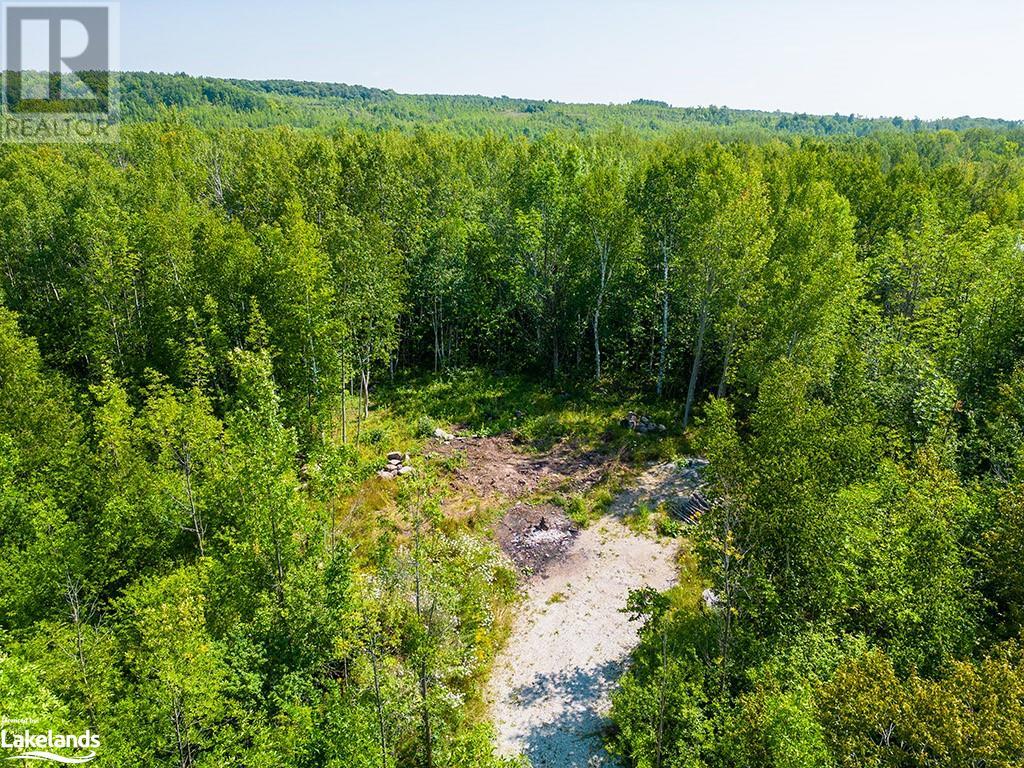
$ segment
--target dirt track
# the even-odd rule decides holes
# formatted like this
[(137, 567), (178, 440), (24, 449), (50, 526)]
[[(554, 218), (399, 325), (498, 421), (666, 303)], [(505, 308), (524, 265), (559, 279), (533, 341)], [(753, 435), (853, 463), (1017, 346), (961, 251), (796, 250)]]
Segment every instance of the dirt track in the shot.
[(674, 464), (654, 466), (638, 479), (634, 489), (620, 494), (609, 514), (578, 533), (564, 554), (529, 581), (527, 597), (520, 609), (509, 642), (496, 661), (488, 691), (489, 706), (497, 730), (499, 751), (504, 755), (527, 754), (535, 768), (582, 768), (611, 763), (600, 742), (611, 691), (637, 641), (636, 628), (621, 611), (630, 590), (643, 587), (665, 590), (676, 580), (675, 544), (669, 540), (658, 540), (634, 533), (622, 523), (622, 515), (641, 499), (655, 500), (668, 488), (674, 495), (693, 485), (681, 480)]

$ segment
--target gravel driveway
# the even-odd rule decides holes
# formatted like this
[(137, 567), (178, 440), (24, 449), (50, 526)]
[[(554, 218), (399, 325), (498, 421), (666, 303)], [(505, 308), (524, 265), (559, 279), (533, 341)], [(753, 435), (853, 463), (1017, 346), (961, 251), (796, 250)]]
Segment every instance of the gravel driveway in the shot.
[(580, 532), (563, 557), (532, 578), (507, 645), (496, 661), (488, 690), (488, 703), (497, 732), (499, 753), (506, 755), (527, 754), (535, 768), (580, 768), (611, 763), (601, 744), (601, 734), (609, 704), (609, 693), (638, 641), (635, 626), (622, 611), (630, 590), (643, 587), (667, 590), (676, 579), (675, 542), (658, 540), (634, 533), (621, 522), (621, 515), (637, 497), (623, 494), (610, 513)]

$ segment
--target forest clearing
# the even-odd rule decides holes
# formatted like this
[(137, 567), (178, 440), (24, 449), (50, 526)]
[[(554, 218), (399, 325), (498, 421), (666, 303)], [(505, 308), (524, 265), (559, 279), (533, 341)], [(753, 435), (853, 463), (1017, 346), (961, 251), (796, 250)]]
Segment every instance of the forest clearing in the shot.
[[(521, 596), (510, 604), (513, 612), (507, 638), (498, 650), (483, 693), (488, 717), (495, 727), (498, 753), (507, 757), (525, 756), (534, 768), (590, 768), (614, 763), (604, 748), (604, 733), (609, 727), (610, 693), (639, 641), (636, 623), (629, 618), (626, 604), (632, 590), (666, 591), (676, 583), (683, 567), (695, 608), (698, 578), (690, 561), (678, 559), (679, 540), (659, 533), (655, 519), (670, 520), (669, 506), (685, 509), (685, 502), (701, 485), (699, 470), (703, 462), (688, 459), (631, 466), (621, 450), (582, 450), (571, 441), (560, 441), (541, 451), (513, 440), (509, 434), (479, 437), (456, 425), (451, 432), (439, 427), (423, 447), (424, 456), (440, 455), (449, 461), (450, 490), (440, 507), (451, 521), (483, 499), (495, 509), (494, 539), (519, 574)], [(616, 479), (608, 507), (574, 519), (565, 511), (566, 501), (607, 481), (612, 473)]]
[(591, 758), (624, 768), (1020, 768), (1024, 735), (1024, 126), (968, 119), (930, 124), (638, 104), (567, 106), (531, 101), (510, 117), (508, 100), (413, 97), (327, 84), (233, 81), (134, 73), (124, 102), (139, 111), (111, 145), (0, 144), (0, 714), (58, 734), (99, 734), (99, 768), (455, 768), (590, 767)]

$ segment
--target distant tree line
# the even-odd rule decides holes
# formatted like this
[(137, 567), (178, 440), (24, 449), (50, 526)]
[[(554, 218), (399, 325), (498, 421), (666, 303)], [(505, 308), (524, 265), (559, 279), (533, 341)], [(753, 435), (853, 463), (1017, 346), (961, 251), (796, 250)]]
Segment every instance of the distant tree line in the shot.
[(1024, 136), (1022, 122), (964, 116), (934, 120), (894, 118), (867, 118), (854, 115), (819, 115), (728, 108), (723, 106), (671, 107), (666, 102), (642, 98), (623, 105), (575, 104), (519, 98), (466, 95), (399, 94), (393, 91), (354, 85), (277, 80), (257, 81), (132, 72), (120, 75), (122, 114), (126, 120), (154, 120), (167, 108), (183, 109), (192, 121), (212, 127), (262, 127), (282, 125), (330, 131), (341, 126), (414, 132), (426, 126), (466, 135), (481, 135), (489, 132), (538, 138), (553, 130), (594, 133), (621, 127), (640, 132), (666, 135), (681, 129), (708, 131), (715, 136), (763, 140), (779, 135), (846, 136), (980, 129), (1010, 134), (1019, 144)]

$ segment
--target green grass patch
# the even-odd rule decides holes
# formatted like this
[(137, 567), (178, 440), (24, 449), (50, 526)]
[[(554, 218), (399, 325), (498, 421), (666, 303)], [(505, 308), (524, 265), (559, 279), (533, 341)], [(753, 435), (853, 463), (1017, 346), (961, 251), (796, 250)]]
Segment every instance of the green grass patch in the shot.
[[(516, 374), (497, 375), (478, 368), (452, 370), (438, 374), (412, 376), (381, 388), (376, 398), (414, 427), (411, 431), (415, 436), (429, 437), (437, 426), (460, 429), (477, 435), (490, 436), (508, 433), (539, 450), (545, 450), (561, 440), (572, 440), (582, 449), (624, 449), (638, 461), (665, 459), (686, 453), (685, 440), (678, 428), (680, 408), (673, 400), (647, 401), (634, 395), (602, 391), (565, 392), (547, 383)], [(649, 415), (652, 419), (669, 427), (665, 435), (639, 435), (619, 425), (630, 410)]]
[(654, 511), (648, 503), (644, 502), (639, 502), (624, 518), (624, 522), (628, 528), (634, 532), (640, 534), (647, 534), (651, 529)]
[(612, 484), (606, 481), (606, 483), (599, 484), (586, 493), (575, 494), (567, 497), (559, 497), (552, 500), (561, 505), (570, 519), (580, 527), (585, 527), (607, 513), (617, 493), (617, 488)]

